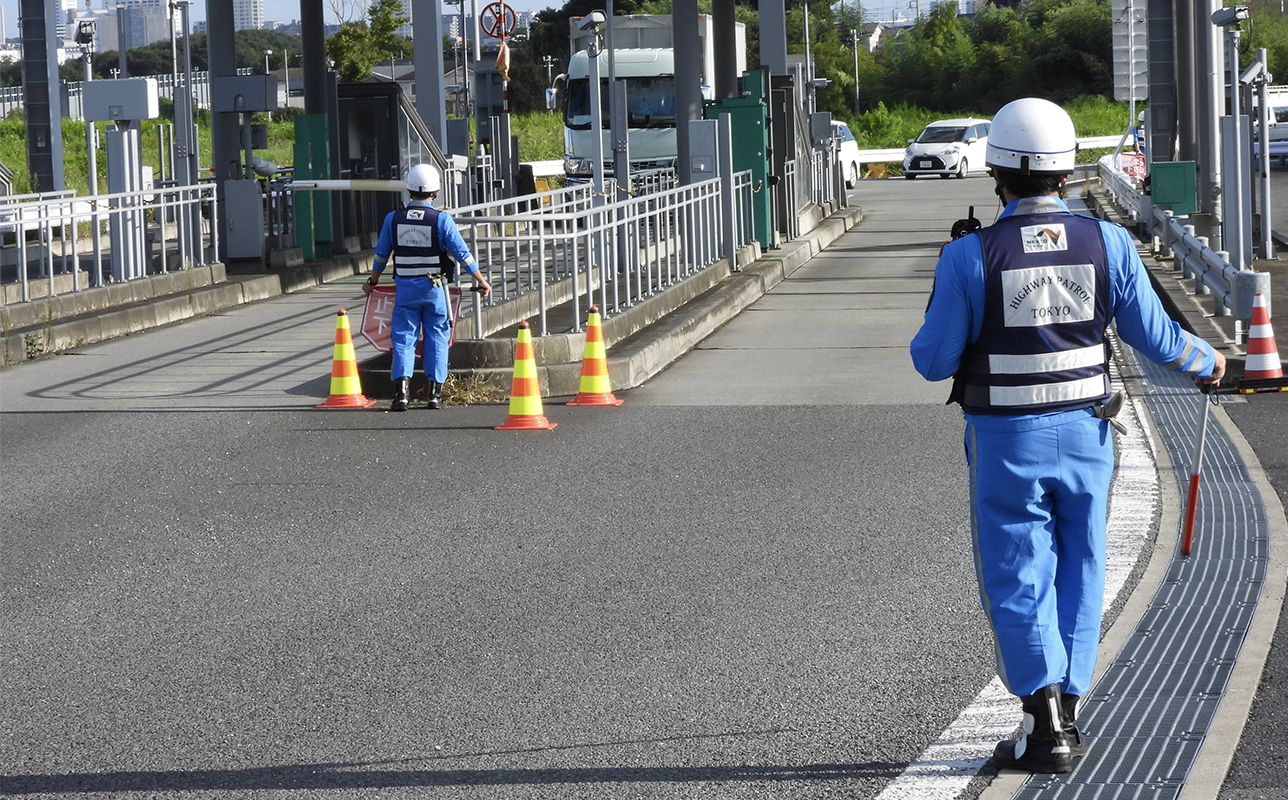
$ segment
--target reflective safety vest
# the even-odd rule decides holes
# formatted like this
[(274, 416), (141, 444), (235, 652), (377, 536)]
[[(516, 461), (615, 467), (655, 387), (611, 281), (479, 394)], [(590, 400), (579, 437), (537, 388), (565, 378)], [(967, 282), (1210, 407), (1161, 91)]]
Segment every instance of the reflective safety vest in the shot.
[(1108, 351), (1104, 333), (1109, 321), (1110, 285), (1106, 249), (1098, 221), (1061, 210), (1051, 197), (1022, 199), (1015, 213), (980, 231), (984, 261), (985, 305), (980, 336), (963, 354), (956, 395), (968, 414), (1032, 414), (1091, 407), (1109, 398)]
[(450, 280), (452, 264), (450, 259), (445, 258), (438, 240), (438, 224), (439, 210), (426, 206), (409, 206), (395, 211), (392, 223), (394, 278), (443, 276)]

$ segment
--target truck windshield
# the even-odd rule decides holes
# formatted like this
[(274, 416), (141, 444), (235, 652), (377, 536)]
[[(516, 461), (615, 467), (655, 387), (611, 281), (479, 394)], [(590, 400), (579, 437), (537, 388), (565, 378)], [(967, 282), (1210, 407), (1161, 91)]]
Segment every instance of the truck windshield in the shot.
[[(673, 76), (650, 76), (624, 79), (626, 86), (629, 128), (675, 128), (675, 85)], [(578, 130), (589, 130), (591, 125), (589, 79), (582, 78), (569, 80), (564, 118), (567, 127)], [(611, 93), (606, 79), (601, 79), (601, 97), (602, 127), (608, 128), (610, 124), (611, 108)]]

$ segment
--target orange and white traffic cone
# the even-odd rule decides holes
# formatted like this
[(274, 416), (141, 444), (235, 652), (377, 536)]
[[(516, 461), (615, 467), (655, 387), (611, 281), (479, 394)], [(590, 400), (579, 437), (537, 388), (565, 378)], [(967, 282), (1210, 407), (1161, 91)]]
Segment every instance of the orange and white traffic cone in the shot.
[(1244, 375), (1245, 379), (1272, 379), (1284, 377), (1265, 298), (1261, 292), (1254, 295), (1250, 329), (1246, 352), (1247, 356)]
[(495, 430), (549, 430), (555, 428), (558, 423), (551, 423), (544, 415), (531, 335), (526, 321), (520, 323), (517, 340), (509, 415), (502, 425), (496, 426)]
[(340, 309), (337, 316), (330, 395), (326, 402), (315, 407), (328, 409), (351, 408), (369, 408), (378, 401), (367, 399), (362, 393), (351, 332), (345, 309)]
[(615, 397), (611, 390), (601, 321), (597, 306), (591, 306), (588, 319), (583, 361), (578, 394), (565, 405), (574, 406), (613, 406), (622, 405), (623, 401)]

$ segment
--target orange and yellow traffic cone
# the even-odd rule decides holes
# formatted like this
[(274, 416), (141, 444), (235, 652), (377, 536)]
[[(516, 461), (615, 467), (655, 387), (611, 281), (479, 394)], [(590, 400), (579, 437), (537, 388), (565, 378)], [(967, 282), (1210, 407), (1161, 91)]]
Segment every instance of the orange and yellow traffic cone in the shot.
[(537, 375), (531, 334), (526, 321), (520, 323), (518, 334), (509, 411), (509, 415), (501, 426), (496, 426), (495, 430), (549, 430), (555, 428), (558, 423), (552, 423), (544, 416), (539, 383)]
[(1254, 297), (1247, 349), (1247, 355), (1244, 378), (1251, 379), (1274, 379), (1283, 377), (1282, 368), (1265, 299), (1262, 293), (1256, 293)]
[(343, 308), (338, 311), (334, 349), (332, 375), (329, 398), (316, 408), (336, 409), (343, 408), (369, 408), (378, 401), (367, 399), (362, 393), (351, 332), (346, 312)]
[(582, 369), (579, 385), (579, 393), (565, 405), (578, 406), (616, 406), (624, 403), (612, 393), (607, 367), (606, 354), (600, 317), (597, 306), (591, 306), (588, 319)]

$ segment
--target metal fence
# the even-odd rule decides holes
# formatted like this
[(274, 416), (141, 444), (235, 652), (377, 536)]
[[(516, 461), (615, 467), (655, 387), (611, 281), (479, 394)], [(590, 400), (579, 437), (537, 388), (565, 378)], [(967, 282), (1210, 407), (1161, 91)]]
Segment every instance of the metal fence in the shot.
[[(493, 203), (451, 210), (483, 273), (496, 288), (488, 304), (503, 303), (519, 295), (536, 294), (535, 334), (546, 335), (550, 332), (548, 314), (553, 306), (571, 301), (572, 329), (579, 331), (584, 309), (597, 304), (607, 315), (618, 312), (727, 257), (752, 239), (751, 173), (736, 174), (733, 203), (725, 203), (718, 178), (680, 187), (671, 173), (643, 182), (633, 182), (631, 197), (614, 203), (605, 200), (617, 192), (611, 186), (599, 197), (584, 185)], [(724, 216), (732, 212), (736, 242), (723, 242)], [(475, 338), (484, 337), (482, 314), (475, 313)], [(551, 286), (564, 283), (568, 291), (551, 293)]]
[[(21, 284), (21, 302), (32, 300), (30, 281), (70, 274), (72, 292), (214, 262), (218, 247), (218, 223), (213, 184), (194, 187), (174, 186), (77, 198), (68, 192), (0, 198), (0, 268), (4, 282)], [(48, 293), (55, 293), (51, 280)]]

